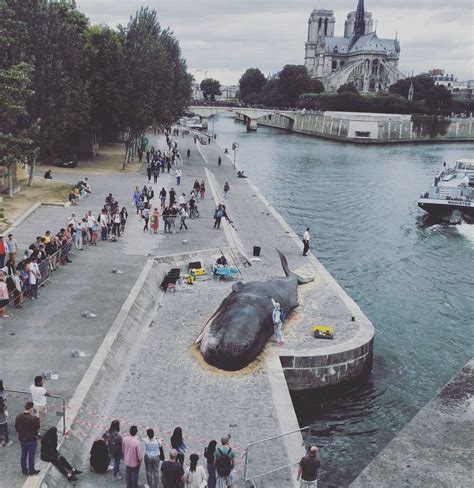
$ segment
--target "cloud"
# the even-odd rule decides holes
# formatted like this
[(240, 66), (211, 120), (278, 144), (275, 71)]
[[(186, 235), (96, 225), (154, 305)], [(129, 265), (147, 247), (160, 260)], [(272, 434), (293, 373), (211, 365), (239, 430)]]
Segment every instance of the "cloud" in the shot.
[[(199, 2), (188, 0), (150, 0), (149, 6), (156, 9), (162, 26), (171, 28), (180, 41), (182, 51), (190, 69), (204, 69), (224, 83), (236, 83), (246, 67), (258, 67), (265, 73), (278, 71), (286, 64), (302, 64), (304, 60), (304, 44), (307, 32), (307, 21), (315, 2), (310, 0), (241, 0), (234, 2), (227, 0), (203, 0)], [(400, 70), (407, 72), (422, 72), (434, 67), (442, 68), (457, 75), (459, 79), (474, 79), (473, 64), (474, 53), (473, 12), (472, 0), (456, 0), (454, 7), (443, 0), (418, 0), (414, 3), (403, 0), (365, 0), (366, 8), (377, 22), (377, 32), (380, 37), (393, 38), (397, 32), (401, 43)], [(77, 0), (78, 8), (88, 16), (93, 23), (105, 23), (109, 25), (126, 24), (130, 16), (143, 5), (143, 0), (129, 0), (125, 2), (114, 0)], [(346, 16), (349, 11), (355, 10), (357, 0), (318, 0), (317, 8), (333, 9), (336, 17), (336, 35), (342, 35)], [(198, 81), (205, 75), (200, 72), (193, 72)]]

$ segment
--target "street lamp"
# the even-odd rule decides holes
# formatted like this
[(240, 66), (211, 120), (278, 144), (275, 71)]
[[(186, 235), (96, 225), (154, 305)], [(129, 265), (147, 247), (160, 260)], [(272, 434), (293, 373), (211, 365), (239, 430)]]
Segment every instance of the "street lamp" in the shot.
[(239, 147), (239, 144), (234, 142), (232, 145), (233, 155), (234, 153), (233, 160), (233, 168), (235, 171), (236, 167), (236, 153)]

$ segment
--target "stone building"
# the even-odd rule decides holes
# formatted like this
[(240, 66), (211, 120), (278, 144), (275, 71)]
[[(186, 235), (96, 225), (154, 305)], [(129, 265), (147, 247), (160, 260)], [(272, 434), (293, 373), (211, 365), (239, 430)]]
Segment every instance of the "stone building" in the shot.
[(308, 21), (308, 37), (305, 47), (305, 65), (311, 77), (319, 79), (324, 85), (327, 91), (335, 91), (344, 83), (353, 83), (359, 91), (363, 93), (385, 91), (402, 76), (398, 69), (400, 47), (398, 39), (380, 39), (375, 32), (372, 13), (365, 11), (364, 0), (359, 0), (356, 11), (349, 12), (345, 24), (343, 37), (334, 35), (336, 19), (332, 10), (314, 9)]

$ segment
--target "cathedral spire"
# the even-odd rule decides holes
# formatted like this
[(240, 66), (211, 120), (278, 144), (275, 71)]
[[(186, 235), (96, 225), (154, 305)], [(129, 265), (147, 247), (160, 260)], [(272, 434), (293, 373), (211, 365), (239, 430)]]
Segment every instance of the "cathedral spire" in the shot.
[(352, 48), (359, 38), (365, 34), (365, 15), (364, 0), (358, 0), (358, 3), (355, 15), (354, 29), (350, 45)]

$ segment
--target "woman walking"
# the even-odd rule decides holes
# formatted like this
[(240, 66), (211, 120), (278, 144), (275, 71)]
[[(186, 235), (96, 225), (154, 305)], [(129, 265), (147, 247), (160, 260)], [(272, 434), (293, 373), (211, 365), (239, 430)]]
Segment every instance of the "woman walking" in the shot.
[(159, 215), (160, 215), (157, 208), (155, 208), (151, 217), (150, 222), (151, 220), (150, 233), (158, 234), (159, 222)]
[(163, 209), (166, 203), (166, 201), (167, 193), (164, 187), (163, 187), (159, 194), (159, 195), (161, 202), (161, 208)]
[(107, 446), (110, 458), (113, 465), (113, 476), (114, 480), (120, 480), (121, 478), (119, 471), (120, 471), (120, 462), (123, 454), (122, 449), (122, 442), (123, 440), (120, 434), (120, 424), (119, 420), (113, 420), (108, 430), (105, 432), (104, 437), (107, 443)]
[(128, 215), (126, 207), (122, 207), (122, 209), (120, 212), (120, 220), (121, 224), (120, 227), (120, 231), (123, 235), (128, 216)]
[(204, 451), (204, 457), (206, 458), (207, 462), (208, 481), (207, 488), (216, 488), (216, 474), (215, 457), (215, 453), (217, 445), (217, 440), (211, 440), (207, 446)]
[(200, 198), (203, 200), (205, 197), (205, 190), (206, 192), (205, 186), (205, 182), (206, 181), (202, 180), (200, 186)]
[(186, 224), (186, 220), (188, 216), (188, 213), (185, 206), (183, 206), (182, 208), (181, 206), (180, 212), (181, 224), (179, 230), (183, 230), (183, 226), (187, 231), (188, 229), (188, 228)]
[(141, 193), (138, 188), (139, 187), (136, 187), (132, 198), (133, 202), (136, 207), (138, 215), (140, 211), (139, 206), (139, 205), (141, 198)]
[(230, 190), (230, 186), (228, 182), (226, 181), (224, 185), (224, 198), (227, 199), (227, 196)]
[(159, 488), (159, 469), (160, 461), (164, 461), (165, 458), (161, 440), (156, 438), (153, 429), (146, 429), (147, 437), (143, 438), (144, 446), (144, 458), (148, 488)]
[(181, 427), (176, 427), (174, 430), (172, 435), (170, 439), (171, 447), (176, 450), (178, 454), (177, 457), (178, 462), (183, 466), (184, 462), (186, 447), (184, 441)]
[(190, 459), (190, 465), (185, 471), (185, 484), (186, 488), (200, 488), (205, 485), (207, 479), (207, 475), (205, 470), (203, 466), (198, 465), (199, 456), (196, 454), (191, 454)]

